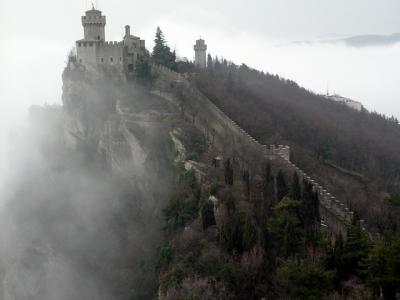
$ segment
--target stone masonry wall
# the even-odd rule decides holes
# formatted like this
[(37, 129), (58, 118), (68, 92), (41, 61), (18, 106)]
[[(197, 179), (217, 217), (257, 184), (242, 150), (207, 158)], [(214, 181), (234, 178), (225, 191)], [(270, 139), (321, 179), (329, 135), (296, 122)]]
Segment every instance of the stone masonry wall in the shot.
[[(182, 91), (182, 99), (177, 99), (181, 104), (182, 113), (186, 118), (194, 123), (196, 127), (203, 131), (208, 141), (214, 146), (222, 151), (223, 156), (232, 158), (240, 163), (244, 167), (257, 172), (262, 164), (261, 162), (267, 160), (272, 160), (280, 164), (285, 171), (290, 172), (296, 172), (301, 179), (311, 183), (314, 189), (319, 194), (319, 205), (322, 225), (328, 227), (329, 231), (335, 235), (341, 234), (345, 238), (349, 227), (353, 219), (354, 213), (347, 208), (344, 203), (331, 194), (331, 193), (298, 167), (290, 161), (290, 147), (286, 145), (263, 145), (250, 135), (236, 123), (232, 120), (213, 103), (198, 90), (193, 87), (184, 76), (171, 70), (161, 66), (155, 66), (154, 68), (160, 76), (157, 84), (159, 89), (163, 96), (172, 97), (174, 88), (179, 86), (179, 90)], [(361, 224), (364, 231), (372, 238), (371, 234), (367, 231), (365, 222), (361, 219)]]

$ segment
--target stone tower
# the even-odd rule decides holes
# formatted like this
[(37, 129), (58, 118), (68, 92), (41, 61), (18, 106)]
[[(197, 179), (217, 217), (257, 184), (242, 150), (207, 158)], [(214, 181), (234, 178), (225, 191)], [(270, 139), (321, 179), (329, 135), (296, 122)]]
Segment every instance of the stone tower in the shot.
[(86, 12), (85, 16), (82, 17), (82, 24), (84, 28), (84, 40), (91, 41), (105, 41), (105, 33), (106, 17), (102, 16), (102, 12), (92, 7), (92, 9), (87, 11)]
[(207, 57), (206, 55), (207, 45), (206, 45), (204, 40), (200, 38), (200, 39), (196, 41), (196, 45), (194, 45), (195, 55), (195, 65), (200, 67), (202, 68), (206, 68), (207, 66)]

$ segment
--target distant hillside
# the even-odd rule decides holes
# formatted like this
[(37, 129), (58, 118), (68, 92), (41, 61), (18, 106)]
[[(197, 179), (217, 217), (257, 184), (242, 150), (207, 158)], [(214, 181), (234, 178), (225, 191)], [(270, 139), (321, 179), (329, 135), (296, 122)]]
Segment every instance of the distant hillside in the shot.
[[(400, 127), (397, 120), (365, 111), (358, 112), (342, 105), (326, 99), (298, 86), (295, 82), (283, 79), (278, 76), (259, 72), (244, 65), (238, 66), (225, 62), (213, 61), (207, 70), (194, 73), (193, 80), (200, 90), (242, 127), (255, 137), (265, 144), (290, 144), (292, 148), (292, 160), (330, 188), (333, 192), (366, 217), (374, 220), (376, 215), (382, 214), (383, 206), (382, 201), (386, 196), (386, 192), (392, 193), (400, 191)], [(190, 72), (187, 65), (181, 67), (181, 71)]]
[(297, 41), (293, 44), (311, 44), (315, 42), (317, 43), (332, 44), (344, 43), (347, 46), (355, 47), (359, 48), (364, 47), (385, 46), (389, 46), (394, 45), (400, 42), (400, 33), (394, 33), (390, 35), (367, 34), (363, 35), (357, 35), (348, 37), (340, 38), (331, 38), (314, 41)]

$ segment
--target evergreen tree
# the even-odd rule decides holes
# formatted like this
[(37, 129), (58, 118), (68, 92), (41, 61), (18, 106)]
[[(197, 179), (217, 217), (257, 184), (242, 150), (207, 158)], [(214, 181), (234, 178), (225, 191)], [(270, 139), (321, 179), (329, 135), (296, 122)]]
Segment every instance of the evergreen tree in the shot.
[(333, 273), (329, 271), (325, 271), (320, 265), (308, 262), (301, 264), (296, 263), (292, 261), (288, 261), (277, 270), (278, 280), (281, 285), (285, 288), (291, 299), (314, 300), (325, 299), (325, 296), (329, 294), (333, 286)]
[(318, 242), (319, 238), (319, 226), (320, 222), (319, 209), (319, 203), (318, 194), (313, 191), (313, 186), (309, 182), (304, 180), (301, 198), (302, 198), (302, 206), (300, 210), (300, 219), (303, 226), (305, 230), (305, 238), (306, 244), (314, 244)]
[(388, 235), (385, 239), (378, 242), (378, 243), (371, 252), (368, 260), (368, 264), (367, 275), (368, 273), (367, 283), (374, 289), (376, 294), (379, 295), (379, 292), (382, 291), (384, 299), (391, 300), (396, 300), (396, 293), (400, 293), (400, 235)]
[(176, 68), (176, 55), (175, 51), (171, 51), (169, 47), (166, 42), (165, 37), (160, 27), (157, 27), (154, 43), (154, 46), (152, 54), (153, 61), (157, 64), (162, 65), (171, 69), (175, 70)]
[(210, 71), (214, 70), (213, 69), (213, 60), (211, 54), (208, 54), (207, 61), (207, 69)]
[(291, 186), (290, 193), (290, 197), (294, 200), (300, 200), (301, 198), (301, 188), (299, 178), (297, 172), (294, 172)]
[(345, 267), (344, 271), (346, 275), (356, 275), (362, 278), (365, 273), (365, 263), (367, 259), (369, 250), (369, 243), (368, 238), (365, 233), (362, 229), (358, 217), (355, 216), (352, 225), (349, 230), (343, 253), (343, 262)]
[(286, 182), (285, 177), (282, 171), (280, 169), (279, 171), (276, 178), (276, 189), (277, 199), (278, 203), (280, 201), (287, 195), (288, 191)]
[(216, 222), (214, 212), (214, 205), (211, 201), (207, 201), (203, 206), (201, 210), (202, 222), (203, 228), (204, 230), (213, 225), (216, 225)]
[(146, 56), (140, 56), (137, 61), (136, 64), (135, 71), (135, 75), (136, 77), (141, 79), (148, 80), (152, 78), (151, 66), (149, 60), (150, 59)]
[(291, 199), (285, 196), (279, 203), (275, 205), (273, 209), (276, 216), (271, 220), (271, 232), (273, 235), (273, 239), (277, 244), (278, 252), (284, 257), (288, 257), (296, 254), (300, 252), (302, 248), (300, 247), (303, 243), (304, 237), (303, 231), (300, 225), (300, 222), (298, 218), (298, 210), (301, 205), (301, 201)]
[(256, 244), (257, 240), (257, 230), (255, 226), (253, 224), (250, 216), (247, 212), (242, 218), (243, 228), (243, 248), (245, 251), (249, 251)]
[(232, 167), (230, 159), (227, 159), (225, 163), (224, 171), (225, 179), (225, 183), (228, 185), (233, 185), (233, 167)]
[(245, 184), (246, 188), (246, 194), (248, 198), (250, 195), (250, 174), (248, 170), (245, 170), (243, 173), (243, 180)]

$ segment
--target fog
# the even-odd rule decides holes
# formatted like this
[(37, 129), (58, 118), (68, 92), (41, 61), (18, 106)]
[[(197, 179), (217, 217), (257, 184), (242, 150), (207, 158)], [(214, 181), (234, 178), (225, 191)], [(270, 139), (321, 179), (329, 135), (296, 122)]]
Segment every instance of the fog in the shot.
[[(62, 85), (61, 75), (65, 65), (68, 52), (83, 35), (80, 20), (88, 1), (1, 1), (0, 6), (0, 199), (0, 218), (3, 267), (0, 271), (0, 280), (6, 283), (7, 290), (0, 291), (0, 300), (29, 299), (108, 299), (111, 288), (104, 281), (113, 264), (119, 264), (118, 255), (129, 252), (136, 257), (148, 252), (152, 242), (157, 239), (158, 218), (150, 214), (154, 207), (132, 209), (135, 213), (143, 209), (147, 212), (131, 223), (121, 217), (126, 205), (123, 201), (126, 190), (139, 206), (146, 197), (140, 187), (125, 189), (104, 174), (80, 166), (80, 158), (70, 157), (57, 147), (62, 144), (58, 109), (48, 108), (39, 123), (28, 119), (28, 107), (37, 104), (61, 105)], [(146, 40), (147, 48), (151, 50), (156, 26), (161, 26), (171, 47), (175, 48), (179, 56), (193, 60), (193, 43), (200, 35), (205, 39), (210, 54), (291, 79), (315, 93), (325, 94), (327, 90), (362, 102), (367, 109), (400, 118), (398, 79), (400, 75), (400, 45), (354, 48), (341, 44), (326, 44), (322, 43), (292, 44), (298, 39), (317, 40), (322, 36), (347, 35), (373, 33), (392, 34), (398, 28), (397, 1), (388, 1), (384, 6), (378, 1), (363, 1), (366, 11), (356, 11), (357, 23), (349, 8), (329, 18), (323, 18), (329, 10), (334, 14), (334, 8), (326, 1), (303, 1), (304, 7), (298, 6), (299, 1), (261, 1), (249, 11), (244, 9), (244, 2), (220, 2), (206, 1), (199, 5), (176, 0), (169, 4), (150, 1), (145, 4), (127, 4), (123, 1), (103, 1), (99, 4), (107, 18), (107, 40), (121, 40), (124, 24), (132, 24), (132, 33)], [(140, 264), (140, 259), (133, 259), (125, 275), (117, 274), (118, 279), (130, 278)], [(155, 218), (145, 239), (141, 230), (150, 222), (149, 215)], [(129, 224), (114, 224), (116, 214)], [(114, 232), (114, 228), (124, 228), (122, 237)], [(348, 5), (347, 1), (339, 1), (338, 7)], [(386, 22), (371, 22), (372, 16)], [(123, 246), (121, 241), (128, 237), (132, 239)], [(104, 269), (95, 265), (103, 259)], [(152, 179), (147, 181), (161, 180), (156, 173)], [(142, 284), (143, 278), (137, 278), (137, 285)], [(310, 11), (316, 7), (314, 16)]]

